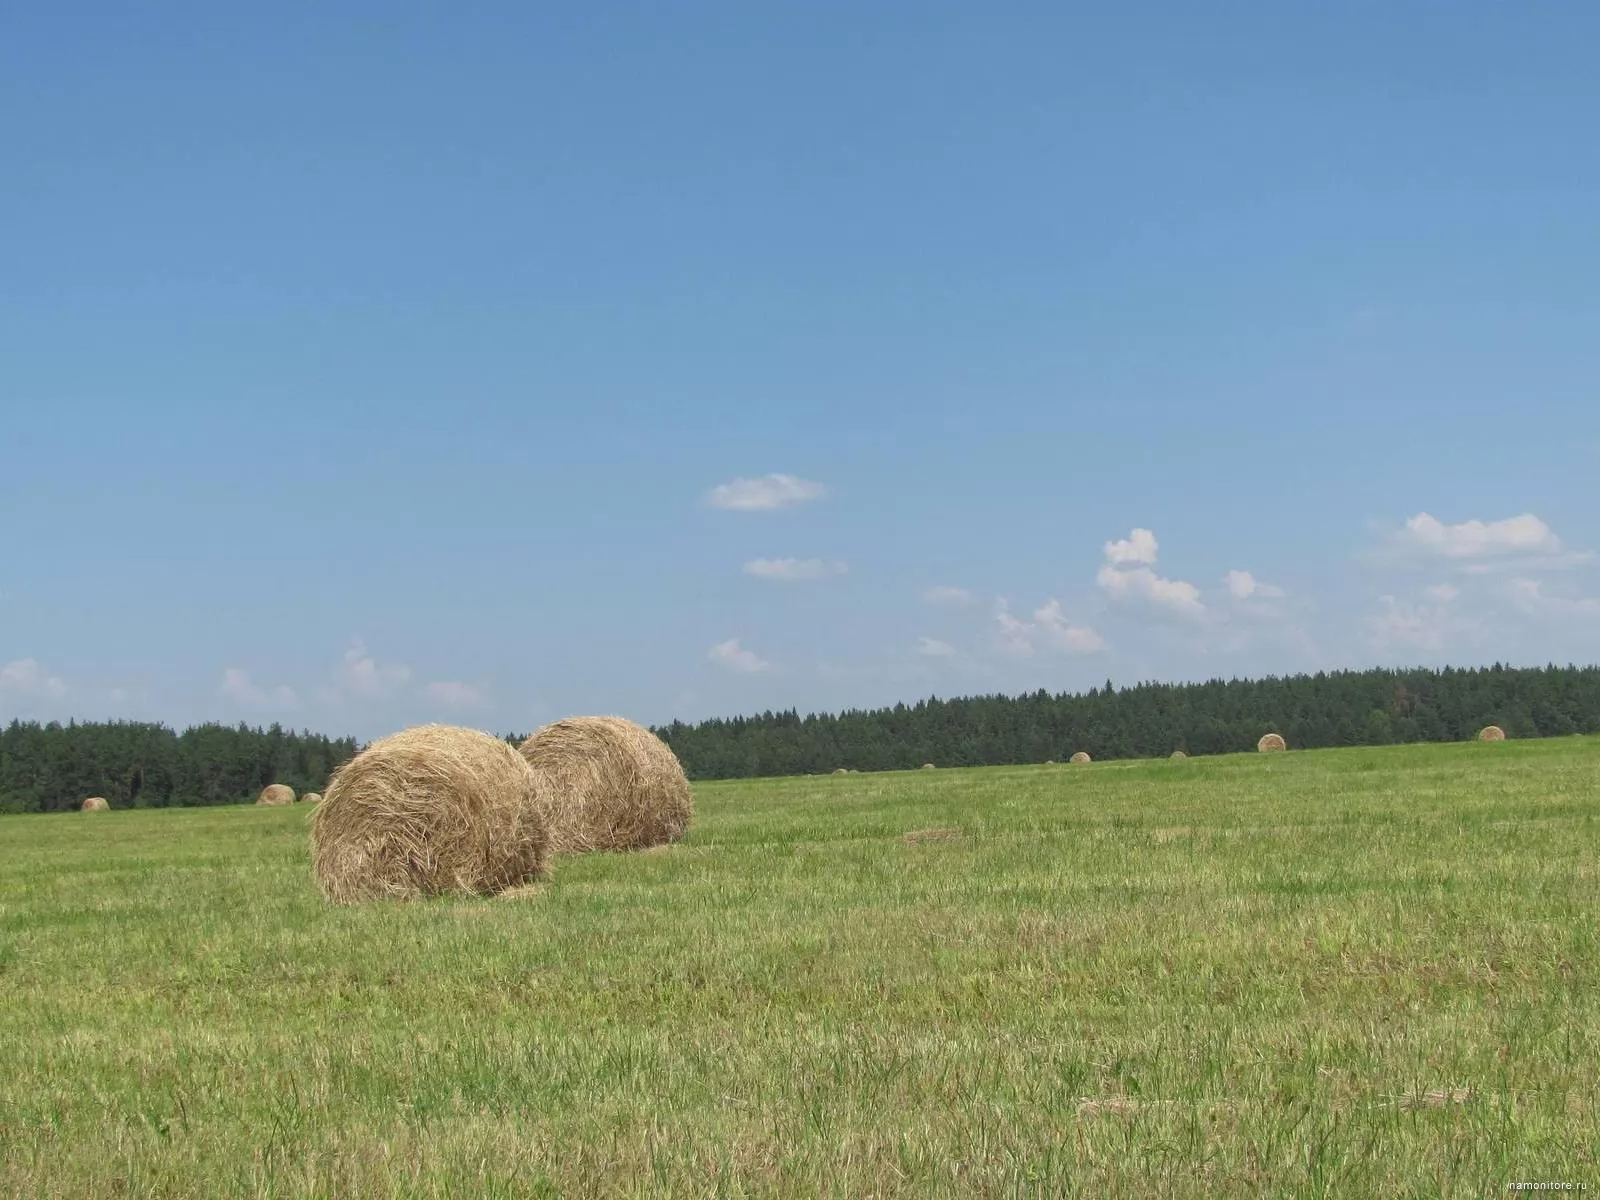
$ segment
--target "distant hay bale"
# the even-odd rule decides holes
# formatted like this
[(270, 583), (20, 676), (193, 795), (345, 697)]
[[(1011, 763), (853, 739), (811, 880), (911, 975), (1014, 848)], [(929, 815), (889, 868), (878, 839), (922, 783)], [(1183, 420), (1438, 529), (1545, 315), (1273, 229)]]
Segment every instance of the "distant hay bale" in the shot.
[(105, 798), (97, 796), (91, 796), (82, 801), (80, 810), (86, 812), (108, 811), (110, 807), (108, 802)]
[(846, 768), (837, 768), (832, 771), (832, 775), (846, 775), (851, 772)]
[(1503, 729), (1496, 725), (1489, 725), (1482, 729), (1477, 736), (1480, 741), (1492, 741), (1496, 742), (1506, 740), (1506, 735)]
[(1055, 760), (1046, 760), (1044, 765), (1056, 765)]
[(677, 842), (684, 836), (693, 818), (693, 798), (686, 775), (671, 748), (643, 725), (616, 716), (578, 716), (544, 726), (521, 744), (520, 753), (539, 777), (537, 799), (553, 853), (635, 850)]
[(1179, 749), (1173, 751), (1168, 758), (1173, 761), (1184, 761), (1189, 757), (1185, 751)]
[(312, 817), (311, 845), (314, 875), (325, 897), (339, 903), (451, 893), (494, 894), (544, 874), (548, 839), (536, 797), (538, 781), (527, 761), (502, 739), (473, 730), (445, 725), (425, 725), (378, 740), (335, 771)]
[(256, 802), (259, 805), (279, 806), (295, 804), (296, 795), (293, 789), (286, 785), (278, 784), (272, 784), (263, 789)]
[(925, 762), (920, 769), (924, 770), (932, 770), (936, 769), (935, 764), (931, 762)]
[(1091, 757), (1086, 751), (1077, 751), (1071, 757), (1069, 762), (1073, 764), (1086, 764), (1092, 761)]
[(322, 801), (322, 797), (319, 793), (313, 792), (309, 792), (299, 797), (299, 802), (313, 805), (318, 804)]
[(1279, 734), (1274, 732), (1262, 736), (1259, 740), (1257, 746), (1258, 752), (1278, 752), (1287, 750), (1287, 744), (1284, 738)]

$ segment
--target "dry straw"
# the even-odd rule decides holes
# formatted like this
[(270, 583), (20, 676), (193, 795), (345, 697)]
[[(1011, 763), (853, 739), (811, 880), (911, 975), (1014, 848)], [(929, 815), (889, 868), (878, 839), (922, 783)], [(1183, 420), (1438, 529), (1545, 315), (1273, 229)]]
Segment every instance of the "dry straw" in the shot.
[(85, 798), (80, 807), (81, 811), (89, 812), (108, 811), (110, 807), (108, 802), (105, 798), (97, 796)]
[(321, 794), (314, 792), (308, 792), (300, 797), (300, 802), (314, 805), (320, 803), (322, 799)]
[(1506, 740), (1506, 735), (1504, 731), (1501, 727), (1494, 725), (1489, 725), (1482, 729), (1478, 735), (1478, 740), (1483, 741), (1502, 741)]
[(1086, 751), (1079, 751), (1072, 755), (1069, 762), (1073, 764), (1085, 764), (1092, 761), (1091, 757)]
[(1258, 752), (1275, 752), (1287, 750), (1287, 744), (1284, 738), (1276, 732), (1263, 735), (1258, 742), (1257, 746)]
[(687, 779), (673, 751), (647, 728), (616, 716), (582, 716), (564, 719), (543, 727), (521, 744), (520, 751), (538, 778), (537, 800), (553, 853), (640, 849), (679, 841), (693, 818), (693, 799)]
[(544, 874), (547, 836), (535, 795), (538, 785), (533, 771), (517, 750), (490, 734), (453, 726), (425, 725), (376, 741), (334, 773), (312, 817), (312, 860), (317, 883), (329, 900), (344, 903), (380, 898), (404, 898), (443, 893), (493, 894)]
[(1182, 761), (1188, 758), (1187, 753), (1180, 749), (1172, 752), (1169, 757), (1173, 761)]
[(295, 804), (296, 795), (293, 789), (285, 785), (279, 784), (272, 784), (263, 789), (256, 802), (259, 805), (279, 806)]

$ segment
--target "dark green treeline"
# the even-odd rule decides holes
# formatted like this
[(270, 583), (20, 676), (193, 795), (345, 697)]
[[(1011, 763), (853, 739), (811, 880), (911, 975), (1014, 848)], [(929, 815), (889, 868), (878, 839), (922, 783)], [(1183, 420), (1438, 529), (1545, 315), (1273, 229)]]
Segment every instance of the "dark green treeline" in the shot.
[(48, 812), (75, 809), (89, 796), (105, 797), (113, 808), (216, 805), (253, 802), (266, 784), (285, 783), (300, 793), (321, 788), (332, 770), (355, 754), (358, 744), (352, 739), (333, 740), (321, 735), (286, 731), (275, 724), (266, 730), (208, 724), (177, 733), (163, 725), (131, 722), (51, 724), (12, 722), (0, 731), (0, 812)]
[(1117, 690), (1110, 685), (1081, 694), (1000, 695), (927, 701), (885, 709), (801, 717), (793, 711), (669, 726), (655, 730), (672, 746), (691, 778), (706, 779), (827, 772), (840, 767), (866, 771), (915, 768), (928, 761), (943, 767), (1062, 761), (1080, 749), (1099, 759), (1165, 756), (1177, 749), (1202, 755), (1252, 750), (1262, 733), (1279, 732), (1293, 749), (1471, 739), (1486, 724), (1498, 724), (1514, 739), (1600, 731), (1600, 667), (1514, 669), (1498, 666), (1483, 669), (1379, 670), (1178, 685), (1148, 684)]
[[(1083, 693), (931, 699), (908, 706), (801, 717), (794, 711), (657, 728), (694, 779), (706, 779), (828, 772), (839, 767), (870, 770), (1061, 761), (1081, 749), (1098, 759), (1164, 757), (1176, 748), (1201, 755), (1252, 750), (1263, 732), (1282, 732), (1292, 748), (1463, 740), (1496, 723), (1515, 739), (1600, 731), (1600, 667), (1492, 668), (1468, 670), (1381, 670), (1180, 685), (1148, 684), (1117, 690), (1110, 685)], [(128, 722), (52, 724), (14, 722), (0, 730), (0, 813), (75, 810), (88, 795), (105, 796), (114, 808), (252, 803), (267, 783), (286, 783), (298, 792), (322, 789), (331, 771), (357, 753), (357, 741), (282, 730), (204, 725), (178, 733), (162, 725)]]

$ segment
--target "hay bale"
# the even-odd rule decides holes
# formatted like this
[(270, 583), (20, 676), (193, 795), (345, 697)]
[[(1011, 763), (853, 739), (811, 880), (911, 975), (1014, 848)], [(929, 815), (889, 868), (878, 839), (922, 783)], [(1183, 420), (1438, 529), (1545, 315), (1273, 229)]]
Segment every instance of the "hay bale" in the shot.
[(1091, 757), (1086, 751), (1078, 751), (1072, 755), (1069, 761), (1072, 764), (1086, 764), (1092, 761)]
[(1054, 760), (1046, 760), (1045, 765), (1056, 765)]
[(256, 802), (259, 805), (279, 806), (295, 804), (296, 795), (293, 789), (286, 785), (278, 784), (272, 784), (263, 789)]
[(80, 806), (80, 810), (86, 812), (108, 811), (110, 807), (108, 802), (105, 798), (97, 796), (85, 798)]
[(1173, 751), (1168, 758), (1172, 761), (1182, 761), (1187, 760), (1188, 756), (1185, 751), (1179, 749)]
[(842, 768), (837, 768), (832, 771), (832, 775), (846, 775), (850, 773), (848, 769), (840, 767)]
[(1263, 735), (1259, 740), (1257, 746), (1258, 752), (1279, 752), (1287, 749), (1287, 744), (1284, 738), (1276, 732)]
[(689, 783), (673, 750), (644, 726), (616, 716), (580, 716), (557, 721), (539, 730), (521, 744), (520, 753), (539, 777), (538, 798), (553, 853), (633, 850), (676, 842), (682, 839), (693, 818), (693, 801)]
[(325, 897), (338, 903), (447, 893), (494, 894), (545, 874), (547, 836), (536, 795), (538, 780), (526, 760), (502, 739), (473, 730), (443, 725), (424, 725), (378, 740), (335, 771), (312, 818), (311, 845), (314, 875)]
[(1479, 741), (1494, 742), (1506, 740), (1506, 735), (1503, 729), (1496, 725), (1489, 725), (1482, 729), (1477, 736)]
[(313, 792), (307, 792), (299, 798), (299, 802), (315, 805), (320, 803), (322, 799), (321, 793)]
[(934, 763), (929, 762), (922, 764), (921, 770), (933, 770), (937, 768)]

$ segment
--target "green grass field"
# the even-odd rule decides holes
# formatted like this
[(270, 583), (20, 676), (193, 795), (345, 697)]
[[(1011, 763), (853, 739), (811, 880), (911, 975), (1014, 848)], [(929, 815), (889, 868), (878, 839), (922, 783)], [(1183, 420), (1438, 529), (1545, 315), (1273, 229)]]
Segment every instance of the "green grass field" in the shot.
[(1565, 1180), (1600, 1192), (1600, 821), (1600, 739), (1570, 740), (701, 784), (691, 839), (667, 851), (563, 860), (552, 882), (523, 897), (330, 908), (309, 881), (305, 809), (176, 810), (0, 819), (0, 1193), (9, 1196), (848, 1196), (1175, 1195), (1490, 1196), (1518, 1180)]

